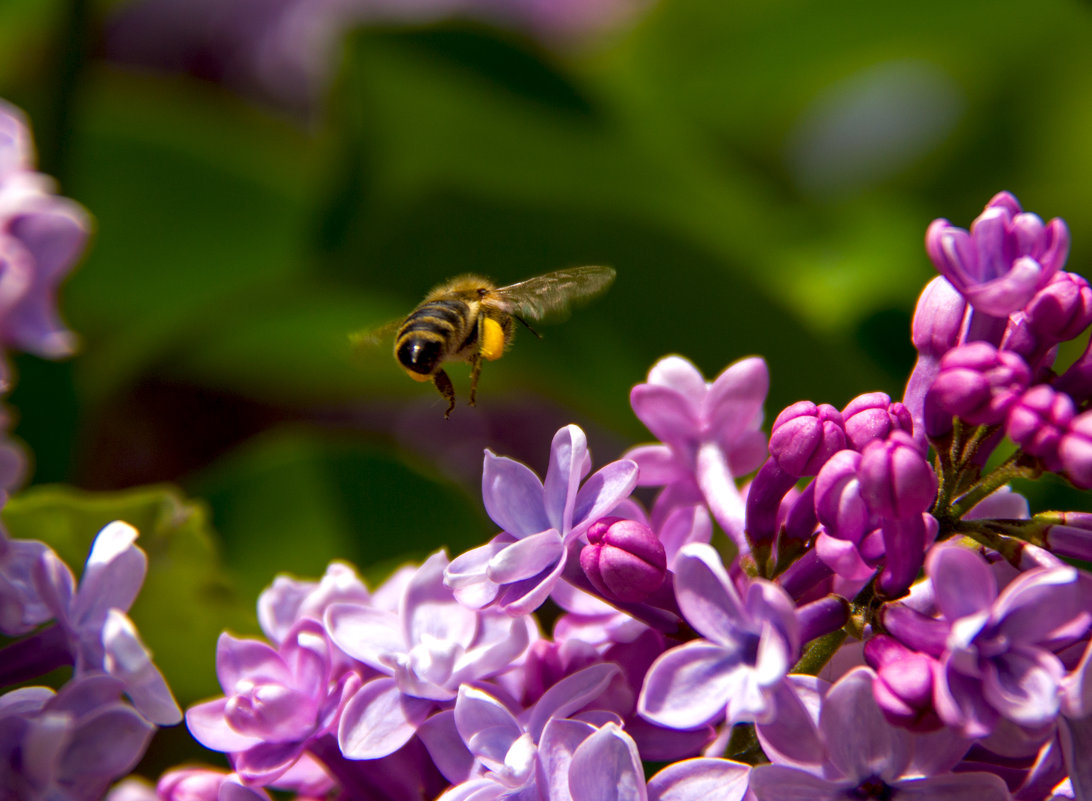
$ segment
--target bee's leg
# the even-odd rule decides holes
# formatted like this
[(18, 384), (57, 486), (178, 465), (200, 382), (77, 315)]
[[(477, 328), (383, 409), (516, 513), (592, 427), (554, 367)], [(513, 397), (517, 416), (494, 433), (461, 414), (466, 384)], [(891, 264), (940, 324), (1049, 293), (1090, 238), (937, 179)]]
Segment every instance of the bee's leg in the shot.
[(476, 400), (476, 390), (482, 366), (482, 359), (480, 354), (476, 354), (470, 359), (471, 365), (469, 396), (468, 405), (475, 406)]
[(433, 382), (437, 389), (444, 398), (448, 402), (448, 406), (444, 414), (445, 420), (449, 417), (456, 405), (453, 385), (449, 377), (443, 369), (439, 369), (433, 376)]

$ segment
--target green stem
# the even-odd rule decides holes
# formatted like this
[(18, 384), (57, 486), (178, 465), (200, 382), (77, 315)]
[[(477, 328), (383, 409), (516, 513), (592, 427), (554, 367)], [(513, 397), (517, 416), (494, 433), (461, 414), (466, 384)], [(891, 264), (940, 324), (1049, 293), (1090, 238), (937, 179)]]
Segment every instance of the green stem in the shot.
[(1003, 464), (982, 479), (972, 489), (951, 505), (949, 518), (960, 519), (975, 506), (994, 492), (1016, 478), (1034, 478), (1039, 472), (1039, 468), (1019, 464), (1017, 458), (1022, 454), (1018, 451)]

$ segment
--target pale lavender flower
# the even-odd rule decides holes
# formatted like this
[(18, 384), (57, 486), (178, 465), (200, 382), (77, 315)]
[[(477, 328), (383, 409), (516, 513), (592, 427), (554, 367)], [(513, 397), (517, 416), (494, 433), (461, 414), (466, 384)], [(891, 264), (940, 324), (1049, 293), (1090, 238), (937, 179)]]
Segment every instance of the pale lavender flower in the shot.
[(759, 801), (841, 801), (845, 799), (890, 799), (928, 798), (934, 801), (1010, 801), (1008, 789), (999, 777), (986, 773), (949, 773), (969, 745), (946, 731), (922, 736), (888, 724), (876, 704), (872, 690), (875, 674), (867, 668), (854, 668), (833, 685), (823, 697), (815, 720), (802, 704), (795, 710), (786, 702), (786, 719), (792, 710), (794, 726), (781, 719), (776, 727), (758, 726), (765, 746), (772, 743), (779, 747), (766, 749), (775, 763), (758, 766), (751, 771), (750, 788)]
[(74, 678), (57, 692), (45, 687), (24, 687), (0, 696), (0, 786), (7, 797), (30, 801), (98, 801), (112, 783), (129, 772), (143, 755), (155, 727), (131, 707), (121, 701), (122, 684), (111, 676), (99, 675)]
[(448, 558), (441, 550), (428, 558), (407, 586), (398, 613), (361, 604), (339, 603), (328, 608), (325, 619), (330, 636), (340, 649), (378, 673), (354, 692), (342, 712), (337, 735), (342, 752), (351, 759), (373, 759), (389, 755), (405, 744), (439, 704), (455, 700), (461, 685), (501, 674), (519, 659), (530, 643), (532, 630), (526, 618), (514, 618), (495, 610), (475, 611), (457, 602), (442, 582)]
[(515, 713), (504, 703), (489, 692), (467, 685), (461, 686), (453, 709), (435, 715), (421, 731), (421, 736), (440, 769), (455, 786), (442, 796), (443, 800), (510, 798), (530, 799), (562, 797), (550, 787), (560, 781), (567, 783), (567, 762), (577, 746), (595, 732), (597, 724), (621, 721), (612, 713), (593, 710), (577, 715), (604, 693), (619, 676), (618, 666), (598, 662), (583, 668), (562, 679), (545, 692), (533, 706)]
[(1068, 253), (1069, 237), (1064, 221), (1056, 218), (1045, 224), (1037, 215), (1023, 211), (1015, 197), (1006, 191), (994, 196), (973, 223), (969, 231), (952, 226), (947, 220), (937, 219), (930, 225), (926, 235), (926, 250), (940, 273), (947, 278), (975, 309), (993, 317), (1004, 317), (1023, 308), (1039, 290), (1047, 285), (1064, 264)]
[(1051, 724), (1059, 713), (1064, 667), (1053, 650), (1072, 643), (1086, 631), (1092, 618), (1086, 589), (1078, 581), (1078, 571), (1069, 566), (1037, 567), (1023, 572), (1000, 591), (994, 572), (978, 554), (957, 545), (934, 546), (925, 562), (940, 620), (931, 618), (900, 604), (887, 607), (882, 620), (890, 633), (909, 647), (937, 658), (942, 663), (936, 678), (934, 705), (943, 722), (968, 737), (986, 737), (1005, 719), (1029, 729)]
[(773, 693), (799, 655), (800, 635), (794, 603), (779, 586), (760, 579), (752, 580), (742, 598), (712, 546), (694, 543), (683, 548), (675, 562), (675, 585), (679, 606), (688, 622), (704, 637), (664, 652), (650, 667), (638, 701), (639, 714), (658, 725), (680, 729), (693, 729), (724, 717), (731, 723), (766, 719), (775, 713)]
[(274, 644), (279, 644), (298, 621), (305, 618), (321, 621), (327, 608), (337, 602), (371, 603), (371, 595), (351, 564), (335, 561), (329, 564), (322, 578), (318, 581), (302, 581), (283, 574), (276, 577), (271, 585), (260, 594), (257, 607), (259, 624), (269, 640)]
[[(60, 320), (56, 306), (57, 288), (74, 266), (84, 249), (91, 227), (88, 215), (79, 204), (54, 194), (54, 183), (46, 176), (34, 171), (34, 153), (26, 120), (18, 109), (0, 100), (0, 349), (24, 351), (46, 358), (58, 358), (69, 355), (74, 349), (75, 339)], [(0, 361), (0, 390), (6, 390), (10, 382), (5, 359)]]
[(41, 558), (50, 549), (45, 544), (34, 540), (12, 539), (0, 528), (0, 632), (10, 637), (16, 637), (28, 633), (52, 617), (50, 609), (40, 598), (34, 582), (35, 567)]
[(35, 589), (66, 638), (66, 662), (75, 664), (76, 675), (104, 671), (121, 680), (134, 704), (150, 720), (161, 725), (173, 725), (181, 720), (181, 712), (162, 676), (126, 614), (143, 584), (148, 561), (143, 551), (134, 544), (138, 534), (132, 526), (116, 520), (102, 529), (96, 537), (78, 585), (69, 567), (50, 549), (42, 553), (33, 573)]
[(743, 801), (754, 796), (747, 795), (751, 766), (726, 759), (714, 758), (694, 758), (677, 762), (662, 769), (648, 781), (648, 801), (705, 801), (712, 798), (718, 801)]
[(760, 429), (769, 382), (768, 368), (762, 358), (745, 358), (730, 365), (710, 383), (690, 361), (675, 355), (659, 360), (650, 370), (646, 383), (636, 385), (629, 395), (634, 412), (661, 444), (638, 446), (625, 455), (639, 464), (641, 486), (664, 486), (653, 512), (653, 523), (658, 525), (675, 506), (705, 503), (717, 521), (740, 547), (747, 547), (743, 533), (745, 509), (743, 497), (734, 479), (758, 469), (766, 455), (766, 439)]
[(226, 695), (192, 706), (186, 713), (187, 726), (196, 740), (210, 749), (229, 753), (235, 771), (247, 781), (266, 785), (278, 779), (297, 763), (314, 740), (334, 729), (346, 698), (360, 685), (360, 676), (350, 673), (335, 675), (333, 649), (320, 622), (303, 618), (276, 649), (263, 641), (236, 638), (224, 632), (217, 646), (217, 676)]
[(486, 450), (483, 473), (483, 498), (487, 514), (504, 530), (488, 544), (457, 556), (446, 569), (444, 579), (460, 602), (474, 609), (494, 604), (512, 615), (526, 615), (542, 604), (560, 579), (568, 561), (579, 559), (572, 548), (594, 522), (611, 513), (632, 491), (637, 481), (638, 465), (627, 459), (610, 463), (588, 478), (592, 463), (583, 431), (573, 424), (560, 429), (552, 440), (550, 461), (544, 483), (525, 465)]

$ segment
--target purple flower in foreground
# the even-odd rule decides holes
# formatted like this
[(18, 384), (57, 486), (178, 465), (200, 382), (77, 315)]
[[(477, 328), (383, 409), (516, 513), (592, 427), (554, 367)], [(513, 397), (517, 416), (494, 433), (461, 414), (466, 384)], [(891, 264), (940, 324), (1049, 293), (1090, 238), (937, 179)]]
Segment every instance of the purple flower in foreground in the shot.
[(768, 368), (762, 358), (745, 358), (730, 365), (713, 381), (708, 383), (692, 363), (676, 355), (659, 360), (649, 371), (647, 382), (633, 387), (630, 398), (634, 413), (662, 443), (636, 447), (625, 455), (639, 464), (641, 486), (664, 486), (653, 513), (654, 527), (660, 524), (672, 508), (703, 502), (737, 545), (744, 546), (744, 499), (733, 479), (758, 469), (766, 455), (766, 439), (760, 428), (769, 382)]
[(103, 671), (121, 680), (133, 703), (148, 719), (161, 725), (173, 725), (181, 720), (181, 712), (161, 674), (153, 663), (134, 626), (125, 613), (136, 598), (145, 578), (147, 559), (143, 551), (134, 544), (138, 534), (132, 526), (116, 520), (102, 529), (96, 537), (78, 585), (69, 567), (52, 551), (44, 551), (35, 567), (34, 580), (38, 594), (66, 636), (69, 658), (74, 662), (77, 675)]
[(937, 219), (930, 225), (926, 235), (926, 250), (938, 270), (967, 300), (975, 309), (989, 316), (1003, 318), (1023, 308), (1039, 290), (1046, 286), (1065, 263), (1069, 246), (1068, 231), (1063, 221), (1057, 218), (1046, 224), (1035, 214), (1023, 212), (1017, 199), (1007, 191), (993, 197), (971, 226), (969, 231), (953, 226), (945, 219)]
[(49, 549), (44, 543), (32, 540), (12, 539), (0, 528), (0, 632), (13, 638), (28, 633), (52, 617), (50, 610), (39, 596), (34, 583), (35, 567), (41, 558)]
[(641, 602), (662, 585), (667, 572), (667, 561), (664, 546), (648, 526), (638, 521), (615, 518), (603, 518), (592, 525), (588, 531), (589, 544), (580, 553), (580, 565), (590, 581), (605, 597), (625, 602)]
[(5, 798), (38, 799), (45, 801), (96, 801), (102, 797), (109, 785), (132, 769), (143, 754), (155, 728), (131, 707), (121, 701), (122, 684), (111, 677), (100, 674), (71, 680), (58, 693), (46, 687), (24, 687), (0, 696), (0, 784)]
[(886, 608), (883, 622), (892, 635), (910, 647), (938, 658), (941, 664), (936, 678), (935, 707), (944, 723), (968, 737), (982, 737), (991, 733), (1003, 718), (1030, 729), (1052, 723), (1059, 712), (1064, 666), (1053, 650), (1074, 643), (1087, 629), (1092, 618), (1087, 596), (1076, 569), (1059, 563), (1054, 567), (1036, 567), (1023, 572), (999, 592), (994, 572), (977, 553), (956, 545), (940, 545), (931, 550), (925, 564), (935, 601), (944, 620), (935, 620), (900, 604)]
[(632, 491), (637, 481), (637, 464), (625, 459), (610, 463), (588, 478), (591, 461), (584, 432), (573, 424), (560, 429), (552, 440), (550, 461), (544, 483), (525, 465), (486, 450), (483, 473), (483, 498), (487, 514), (504, 530), (488, 544), (457, 556), (446, 569), (444, 581), (462, 604), (478, 609), (494, 603), (512, 615), (526, 615), (542, 604), (559, 580), (569, 558), (577, 558), (569, 549), (594, 522), (612, 512)]
[[(74, 266), (85, 246), (90, 230), (90, 221), (83, 208), (71, 200), (53, 194), (53, 183), (49, 178), (33, 170), (33, 149), (26, 121), (19, 110), (0, 100), (0, 349), (26, 351), (45, 358), (58, 358), (71, 354), (75, 339), (59, 319), (55, 298), (59, 285)], [(6, 389), (9, 380), (7, 365), (0, 362), (0, 390)]]
[(926, 398), (927, 405), (934, 403), (946, 412), (974, 425), (988, 425), (1001, 422), (1009, 409), (1030, 383), (1031, 375), (1028, 366), (1020, 356), (1009, 351), (999, 350), (987, 342), (973, 342), (951, 350), (941, 359), (939, 372)]
[(690, 730), (725, 716), (729, 724), (766, 719), (774, 713), (773, 694), (798, 656), (800, 637), (794, 602), (779, 586), (760, 579), (752, 579), (743, 598), (729, 577), (716, 551), (709, 545), (691, 544), (681, 550), (675, 562), (675, 585), (679, 606), (687, 621), (704, 637), (664, 652), (650, 667), (637, 704), (640, 715), (664, 727)]
[(785, 753), (795, 755), (784, 764), (759, 765), (751, 771), (750, 789), (759, 801), (844, 801), (848, 799), (875, 799), (885, 801), (926, 797), (932, 801), (1009, 801), (1011, 795), (1001, 778), (987, 773), (949, 773), (968, 746), (945, 730), (933, 735), (917, 735), (887, 723), (877, 706), (871, 689), (876, 675), (866, 668), (855, 668), (840, 679), (823, 697), (816, 725), (805, 714), (797, 727), (786, 725), (788, 721), (779, 721), (776, 733), (785, 749), (772, 749), (775, 762), (781, 762)]
[(247, 781), (268, 785), (294, 766), (314, 739), (332, 730), (346, 695), (359, 685), (359, 677), (354, 674), (333, 675), (331, 647), (319, 622), (303, 619), (277, 650), (260, 640), (240, 639), (222, 633), (217, 646), (217, 676), (226, 695), (191, 707), (186, 714), (186, 722), (193, 737), (209, 749), (230, 753), (235, 771)]
[[(151, 798), (163, 801), (269, 801), (269, 794), (264, 789), (247, 786), (237, 774), (203, 768), (187, 768), (168, 771), (160, 779)], [(110, 797), (106, 801), (124, 801), (124, 799)]]
[(429, 557), (406, 587), (398, 614), (363, 604), (335, 603), (326, 613), (326, 625), (334, 642), (345, 652), (380, 674), (356, 690), (342, 711), (337, 737), (343, 754), (351, 759), (374, 759), (392, 754), (407, 742), (439, 703), (454, 701), (461, 685), (501, 674), (520, 658), (530, 643), (532, 629), (526, 618), (514, 618), (495, 610), (476, 611), (459, 604), (442, 582), (447, 559), (442, 550)]
[(440, 797), (445, 801), (460, 799), (567, 799), (569, 774), (567, 768), (576, 748), (596, 731), (596, 725), (621, 722), (612, 713), (601, 711), (580, 712), (607, 690), (619, 676), (618, 666), (602, 663), (589, 666), (566, 677), (552, 687), (531, 707), (517, 714), (488, 692), (466, 685), (461, 687), (453, 710), (440, 713), (422, 730), (422, 736), (437, 763), (455, 785)]

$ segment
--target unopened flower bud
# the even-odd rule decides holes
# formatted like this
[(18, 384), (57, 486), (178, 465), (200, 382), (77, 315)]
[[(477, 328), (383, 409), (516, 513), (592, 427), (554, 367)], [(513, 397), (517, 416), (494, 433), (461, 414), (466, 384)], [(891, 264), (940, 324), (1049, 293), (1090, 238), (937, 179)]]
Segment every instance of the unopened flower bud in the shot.
[(960, 342), (967, 306), (965, 299), (945, 277), (938, 276), (928, 283), (919, 297), (914, 313), (911, 329), (911, 341), (921, 356), (939, 359), (945, 353)]
[(846, 446), (846, 436), (842, 416), (838, 410), (827, 404), (817, 405), (809, 401), (799, 401), (783, 410), (772, 426), (769, 448), (771, 455), (785, 472), (797, 477), (816, 475), (824, 463), (835, 453)]
[(1058, 449), (1063, 434), (1072, 422), (1076, 412), (1073, 402), (1067, 394), (1056, 391), (1047, 385), (1037, 385), (1023, 393), (1010, 408), (1006, 420), (1006, 434), (1026, 452), (1041, 459), (1049, 470), (1062, 470)]
[(1063, 271), (1056, 274), (1050, 282), (1035, 295), (1024, 310), (1030, 328), (1038, 337), (1055, 343), (1067, 341), (1076, 338), (1092, 323), (1092, 288), (1081, 275)]
[(1058, 457), (1061, 467), (1075, 486), (1084, 489), (1092, 488), (1092, 411), (1087, 411), (1073, 418), (1058, 443)]
[(580, 552), (580, 565), (590, 582), (608, 599), (633, 603), (645, 600), (662, 585), (666, 572), (666, 555), (663, 545), (650, 528), (641, 522), (608, 516), (593, 523), (586, 532), (589, 542)]
[(1020, 355), (999, 349), (985, 342), (972, 342), (952, 350), (941, 359), (940, 370), (929, 392), (927, 406), (934, 402), (939, 408), (974, 425), (988, 425), (1001, 422), (1009, 408), (1030, 383), (1030, 370)]
[(938, 665), (937, 661), (927, 655), (911, 650), (892, 638), (884, 635), (878, 635), (867, 641), (864, 650), (865, 661), (878, 673), (873, 685), (874, 697), (886, 719), (894, 725), (920, 732), (934, 731), (942, 725), (933, 705), (934, 671)]
[(867, 505), (861, 495), (858, 473), (862, 455), (854, 450), (847, 449), (837, 453), (823, 466), (814, 482), (816, 515), (830, 536), (840, 539), (858, 543), (870, 528), (871, 516)]
[(913, 434), (913, 420), (909, 409), (901, 402), (892, 402), (889, 396), (882, 392), (873, 392), (861, 395), (849, 402), (841, 412), (847, 437), (853, 448), (860, 450), (871, 441), (885, 439), (893, 430), (902, 430)]
[(885, 441), (873, 441), (862, 451), (859, 471), (861, 495), (873, 513), (887, 519), (907, 519), (916, 517), (930, 508), (937, 494), (937, 475), (911, 436), (904, 431), (895, 431)]

